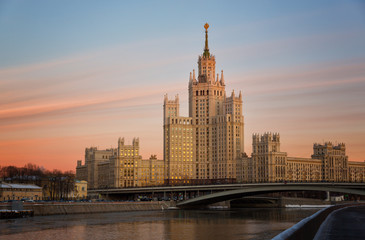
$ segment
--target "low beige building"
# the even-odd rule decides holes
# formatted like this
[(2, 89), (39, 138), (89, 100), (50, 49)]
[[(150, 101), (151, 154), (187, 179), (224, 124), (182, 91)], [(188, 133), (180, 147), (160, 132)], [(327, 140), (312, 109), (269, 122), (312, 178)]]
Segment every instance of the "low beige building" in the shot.
[(349, 161), (348, 164), (349, 168), (348, 172), (349, 176), (349, 182), (365, 182), (365, 162), (355, 162)]
[(81, 180), (75, 180), (75, 183), (74, 190), (71, 194), (70, 197), (74, 199), (86, 199), (87, 197), (87, 181)]
[(154, 186), (163, 185), (164, 183), (164, 161), (162, 160), (158, 160), (156, 156), (157, 155), (151, 155), (150, 159), (145, 160), (141, 160), (140, 168), (139, 166), (137, 170), (139, 178), (138, 179), (137, 185), (142, 187), (145, 186)]
[(0, 183), (0, 201), (15, 200), (29, 199), (30, 200), (42, 200), (43, 195), (42, 192), (42, 188), (38, 186), (29, 184), (22, 184), (4, 183)]
[(321, 175), (322, 168), (322, 164), (321, 160), (317, 159), (305, 158), (291, 157), (287, 157), (286, 181), (293, 182), (318, 182), (322, 180), (322, 173)]

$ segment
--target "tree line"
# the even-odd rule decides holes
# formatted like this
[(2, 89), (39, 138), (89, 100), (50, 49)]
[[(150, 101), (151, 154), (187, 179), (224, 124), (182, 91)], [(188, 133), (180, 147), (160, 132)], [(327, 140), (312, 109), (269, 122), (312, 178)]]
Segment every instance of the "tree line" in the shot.
[(30, 163), (27, 163), (24, 167), (8, 166), (0, 166), (0, 181), (8, 183), (33, 184), (42, 187), (43, 193), (43, 198), (46, 200), (59, 200), (63, 199), (65, 200), (69, 198), (70, 194), (74, 189), (75, 179), (75, 174), (71, 171), (61, 171), (56, 169), (51, 171), (46, 169), (43, 167)]

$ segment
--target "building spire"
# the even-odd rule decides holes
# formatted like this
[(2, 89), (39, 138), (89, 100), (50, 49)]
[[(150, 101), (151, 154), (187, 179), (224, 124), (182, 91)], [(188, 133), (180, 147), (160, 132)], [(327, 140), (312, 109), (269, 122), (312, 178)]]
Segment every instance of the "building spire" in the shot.
[(203, 55), (204, 57), (208, 57), (209, 59), (210, 55), (208, 44), (208, 31), (207, 29), (209, 28), (209, 24), (207, 22), (204, 26), (205, 30), (205, 46)]
[(224, 79), (223, 70), (221, 70), (221, 85), (224, 86), (225, 84)]

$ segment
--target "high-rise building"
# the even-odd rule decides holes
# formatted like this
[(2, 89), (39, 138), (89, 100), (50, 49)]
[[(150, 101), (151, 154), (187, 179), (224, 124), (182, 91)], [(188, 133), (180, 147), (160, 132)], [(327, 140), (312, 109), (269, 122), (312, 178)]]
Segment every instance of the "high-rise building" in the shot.
[(194, 131), (192, 118), (179, 116), (179, 97), (175, 95), (175, 100), (168, 100), (167, 94), (165, 95), (164, 102), (164, 150), (165, 172), (165, 184), (190, 184), (195, 177), (195, 164), (194, 157), (195, 147), (193, 139)]
[(225, 86), (225, 82), (223, 73), (215, 75), (216, 71), (215, 66), (216, 64), (215, 57), (210, 53), (208, 45), (208, 31), (209, 25), (205, 23), (205, 45), (203, 54), (198, 57), (198, 76), (196, 79), (195, 70), (191, 73), (188, 86), (189, 90), (189, 118), (179, 116), (179, 100), (177, 96), (174, 100), (169, 100), (165, 94), (164, 105), (164, 149), (165, 171), (167, 182), (184, 183), (184, 177), (194, 179), (194, 183), (204, 183), (224, 181), (225, 182), (236, 182), (236, 163), (241, 154), (244, 150), (244, 127), (242, 111), (242, 96), (241, 91), (237, 97), (233, 91), (230, 97), (226, 97)]
[(198, 57), (198, 66), (197, 77), (194, 69), (190, 74), (188, 85), (189, 101), (189, 117), (179, 116), (180, 104), (178, 94), (170, 101), (166, 93), (164, 97), (163, 113), (164, 159), (159, 161), (154, 154), (148, 159), (144, 160), (139, 152), (139, 139), (135, 137), (131, 145), (124, 144), (124, 138), (118, 138), (118, 148), (102, 150), (93, 147), (85, 149), (85, 165), (81, 160), (77, 161), (76, 174), (76, 179), (88, 181), (88, 188), (116, 188), (167, 185), (185, 185), (240, 182), (238, 183), (253, 182), (258, 183), (287, 181), (294, 182), (365, 182), (365, 163), (348, 161), (345, 144), (333, 145), (330, 141), (323, 144), (314, 144), (312, 158), (288, 157), (286, 152), (281, 152), (280, 145), (280, 135), (276, 133), (254, 134), (252, 141), (252, 154), (250, 158), (244, 151), (244, 119), (242, 113), (242, 95), (240, 91), (238, 97), (233, 90), (228, 98), (225, 89), (225, 81), (222, 69), (220, 76), (216, 71), (216, 61), (215, 56), (211, 54), (208, 45), (208, 31), (209, 25), (205, 23), (205, 43), (202, 55)]

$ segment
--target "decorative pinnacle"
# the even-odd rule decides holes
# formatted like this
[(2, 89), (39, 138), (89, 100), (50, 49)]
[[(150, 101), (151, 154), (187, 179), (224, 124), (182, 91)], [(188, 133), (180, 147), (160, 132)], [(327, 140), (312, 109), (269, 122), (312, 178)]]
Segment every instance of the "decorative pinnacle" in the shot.
[(204, 27), (206, 30), (206, 32), (209, 27), (209, 24), (207, 22), (204, 26)]
[(209, 59), (210, 55), (208, 45), (208, 32), (209, 24), (207, 23), (204, 25), (205, 31), (206, 29), (205, 34), (205, 46), (203, 55), (204, 57), (208, 57)]

